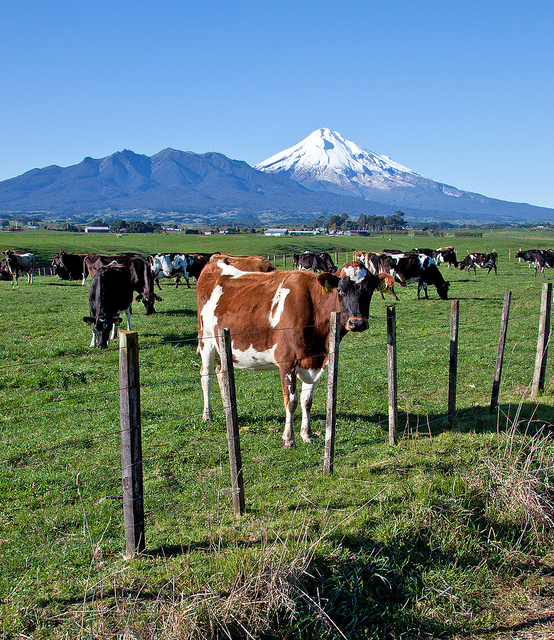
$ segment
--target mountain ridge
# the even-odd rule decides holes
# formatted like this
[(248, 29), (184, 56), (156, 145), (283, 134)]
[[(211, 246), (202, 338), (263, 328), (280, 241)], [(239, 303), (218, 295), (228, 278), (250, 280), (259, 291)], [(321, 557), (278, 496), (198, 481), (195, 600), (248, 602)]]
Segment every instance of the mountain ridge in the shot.
[[(492, 199), (433, 181), (383, 156), (378, 156), (345, 139), (339, 133), (323, 128), (315, 131), (302, 142), (253, 167), (244, 161), (232, 159), (215, 151), (199, 154), (167, 148), (149, 157), (125, 148), (98, 160), (87, 155), (80, 163), (66, 167), (55, 165), (32, 169), (16, 177), (0, 182), (0, 213), (45, 213), (73, 218), (101, 215), (107, 218), (130, 216), (139, 219), (160, 221), (171, 220), (187, 223), (211, 223), (224, 220), (238, 223), (274, 225), (313, 221), (318, 217), (345, 213), (356, 220), (360, 215), (389, 216), (401, 209), (408, 220), (416, 222), (442, 222), (481, 224), (491, 222), (541, 222), (554, 220), (554, 209)], [(305, 161), (283, 164), (283, 157), (291, 156), (294, 149)]]

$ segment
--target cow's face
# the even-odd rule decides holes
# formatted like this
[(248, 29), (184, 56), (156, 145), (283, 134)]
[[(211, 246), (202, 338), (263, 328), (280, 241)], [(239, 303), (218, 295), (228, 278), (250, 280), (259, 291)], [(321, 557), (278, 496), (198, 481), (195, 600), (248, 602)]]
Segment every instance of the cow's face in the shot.
[(341, 308), (341, 313), (344, 319), (344, 326), (347, 331), (360, 332), (366, 330), (369, 325), (368, 321), (370, 301), (374, 291), (381, 282), (380, 278), (370, 273), (368, 269), (360, 262), (351, 262), (343, 267), (336, 275), (326, 273), (320, 274), (318, 280), (324, 288), (332, 287), (336, 289)]
[(448, 300), (448, 291), (450, 286), (450, 282), (444, 282), (436, 285), (437, 292), (440, 298), (444, 300)]
[(119, 316), (100, 316), (96, 318), (88, 317), (84, 317), (83, 321), (92, 326), (93, 338), (90, 346), (96, 346), (102, 349), (107, 348), (110, 340), (110, 335), (114, 326), (122, 322), (122, 318)]
[(154, 293), (147, 294), (143, 293), (138, 295), (135, 299), (136, 302), (142, 301), (144, 305), (145, 309), (145, 315), (151, 315), (155, 313), (154, 303), (157, 301), (162, 301), (161, 297)]

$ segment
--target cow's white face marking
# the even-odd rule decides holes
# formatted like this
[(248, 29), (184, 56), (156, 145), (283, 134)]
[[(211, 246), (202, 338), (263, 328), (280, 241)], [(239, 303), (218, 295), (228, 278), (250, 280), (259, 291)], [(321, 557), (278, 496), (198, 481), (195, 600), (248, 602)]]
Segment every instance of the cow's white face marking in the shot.
[(222, 270), (222, 275), (229, 276), (233, 278), (238, 278), (248, 273), (237, 268), (222, 261), (218, 261), (217, 265)]
[(351, 265), (349, 265), (343, 269), (344, 275), (357, 284), (361, 283), (368, 274), (368, 272), (365, 268)]
[(290, 289), (284, 288), (280, 284), (273, 298), (268, 318), (271, 327), (273, 328), (277, 327), (280, 321), (282, 314), (284, 310), (284, 306), (287, 295), (290, 293)]

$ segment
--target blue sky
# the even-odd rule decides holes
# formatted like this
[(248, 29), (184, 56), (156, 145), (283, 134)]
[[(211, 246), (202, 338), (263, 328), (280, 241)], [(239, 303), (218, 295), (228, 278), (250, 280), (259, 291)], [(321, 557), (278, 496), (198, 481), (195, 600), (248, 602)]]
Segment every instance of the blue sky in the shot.
[(451, 2), (440, 0), (354, 0), (350, 2), (300, 0), (219, 2), (215, 0), (49, 0), (4, 0), (0, 5), (0, 181), (37, 167), (78, 164), (85, 156), (102, 157), (125, 148), (151, 156), (167, 147), (198, 152), (217, 151), (253, 165), (300, 141), (318, 127), (328, 127), (376, 154), (384, 155), (430, 178), (496, 198), (554, 207), (554, 2), (550, 0), (490, 0)]

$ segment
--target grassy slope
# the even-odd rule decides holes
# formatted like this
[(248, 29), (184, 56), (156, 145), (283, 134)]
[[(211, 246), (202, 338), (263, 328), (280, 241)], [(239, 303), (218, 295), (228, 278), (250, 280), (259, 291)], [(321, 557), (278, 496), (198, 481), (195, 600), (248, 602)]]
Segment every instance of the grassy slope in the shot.
[[(459, 416), (452, 430), (445, 423), (450, 307), (430, 290), (431, 301), (416, 301), (414, 286), (398, 291), (399, 406), (405, 431), (397, 448), (386, 444), (387, 414), (385, 308), (392, 300), (373, 299), (370, 330), (341, 343), (336, 462), (332, 479), (321, 476), (322, 441), (285, 452), (279, 446), (284, 417), (277, 373), (238, 372), (236, 384), (246, 485), (247, 515), (240, 519), (232, 518), (222, 401), (214, 388), (215, 422), (209, 428), (202, 424), (195, 337), (196, 329), (194, 289), (164, 287), (157, 315), (146, 318), (137, 304), (132, 322), (140, 338), (147, 553), (143, 558), (125, 561), (120, 506), (117, 349), (94, 353), (88, 346), (91, 334), (80, 318), (87, 313), (86, 288), (49, 277), (37, 278), (35, 285), (0, 283), (0, 445), (0, 531), (2, 630), (6, 637), (107, 637), (130, 625), (146, 637), (222, 636), (226, 626), (236, 638), (270, 629), (265, 637), (403, 637), (448, 637), (516, 626), (550, 589), (544, 571), (552, 560), (548, 502), (552, 465), (550, 440), (538, 428), (554, 423), (551, 384), (538, 405), (526, 396), (533, 371), (542, 280), (512, 258), (519, 247), (550, 246), (550, 237), (497, 234), (482, 238), (440, 239), (440, 244), (453, 243), (461, 256), (469, 249), (499, 251), (499, 276), (442, 269), (460, 301)], [(33, 251), (45, 265), (61, 247), (73, 251), (141, 251), (176, 250), (289, 255), (306, 247), (330, 251), (439, 245), (439, 240), (401, 237), (272, 239), (254, 236), (103, 236), (26, 232), (1, 235), (5, 248)], [(488, 410), (504, 292), (513, 292), (499, 414), (490, 417)], [(325, 391), (318, 389), (313, 406), (315, 431), (324, 430)], [(536, 492), (543, 510), (529, 508)]]

